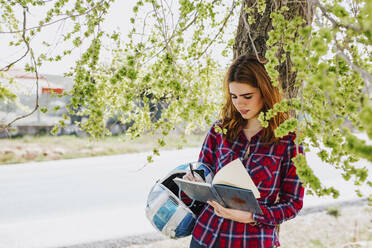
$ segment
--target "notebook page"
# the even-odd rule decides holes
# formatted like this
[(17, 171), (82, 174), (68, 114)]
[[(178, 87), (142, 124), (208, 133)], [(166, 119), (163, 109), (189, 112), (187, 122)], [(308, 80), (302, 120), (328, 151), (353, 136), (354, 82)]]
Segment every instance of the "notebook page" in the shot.
[(254, 194), (255, 198), (259, 198), (260, 194), (255, 184), (248, 173), (246, 169), (239, 158), (234, 160), (220, 169), (214, 177), (212, 183), (213, 184), (223, 184), (246, 189), (252, 190), (253, 194)]

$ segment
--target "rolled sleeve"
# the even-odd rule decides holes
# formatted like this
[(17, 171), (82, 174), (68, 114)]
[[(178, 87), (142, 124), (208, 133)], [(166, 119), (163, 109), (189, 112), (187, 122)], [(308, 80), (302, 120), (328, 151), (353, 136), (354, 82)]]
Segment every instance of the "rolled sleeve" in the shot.
[[(281, 224), (283, 222), (293, 218), (297, 215), (302, 208), (303, 204), (304, 188), (301, 181), (296, 173), (296, 168), (292, 159), (296, 157), (297, 153), (296, 146), (294, 142), (295, 136), (293, 136), (288, 145), (282, 162), (281, 175), (281, 184), (279, 194), (279, 202), (275, 204), (269, 206), (260, 204), (260, 207), (263, 213), (262, 215), (258, 214), (253, 214), (253, 218), (256, 222), (264, 224), (273, 226)], [(298, 148), (299, 153), (304, 154), (303, 148), (300, 144)]]

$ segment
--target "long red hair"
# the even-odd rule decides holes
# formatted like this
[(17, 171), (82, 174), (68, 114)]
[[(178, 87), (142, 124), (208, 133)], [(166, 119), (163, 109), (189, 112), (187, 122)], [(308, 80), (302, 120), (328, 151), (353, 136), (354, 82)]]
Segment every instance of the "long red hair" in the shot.
[[(221, 112), (221, 127), (227, 129), (227, 133), (223, 136), (230, 144), (236, 139), (242, 129), (247, 124), (247, 120), (243, 118), (236, 108), (233, 106), (229, 89), (229, 83), (236, 82), (247, 84), (260, 90), (264, 105), (261, 111), (265, 112), (273, 108), (274, 104), (280, 102), (282, 98), (278, 87), (274, 87), (266, 70), (263, 64), (267, 61), (262, 57), (256, 57), (256, 55), (251, 56), (245, 55), (241, 55), (232, 62), (225, 76), (223, 87), (225, 102)], [(289, 118), (289, 113), (278, 113), (277, 115), (269, 120), (269, 124), (267, 128), (264, 128), (260, 138), (261, 142), (269, 143), (270, 144), (279, 142), (279, 138), (275, 137), (274, 130), (282, 123)]]

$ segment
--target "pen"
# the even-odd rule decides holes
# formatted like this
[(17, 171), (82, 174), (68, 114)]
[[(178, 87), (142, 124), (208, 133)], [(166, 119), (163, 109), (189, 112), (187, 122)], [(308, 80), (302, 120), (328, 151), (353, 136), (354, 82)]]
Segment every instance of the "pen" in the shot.
[(190, 170), (193, 177), (195, 178), (194, 172), (193, 169), (192, 163), (189, 163)]

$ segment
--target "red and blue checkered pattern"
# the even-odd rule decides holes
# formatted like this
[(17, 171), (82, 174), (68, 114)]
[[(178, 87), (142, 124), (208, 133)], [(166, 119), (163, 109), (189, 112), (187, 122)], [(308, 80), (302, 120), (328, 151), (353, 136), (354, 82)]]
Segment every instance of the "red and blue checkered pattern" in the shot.
[[(295, 134), (291, 133), (280, 139), (279, 143), (270, 145), (260, 142), (260, 137), (262, 130), (252, 137), (249, 143), (242, 130), (234, 143), (230, 144), (222, 138), (222, 134), (215, 132), (213, 126), (208, 133), (203, 144), (199, 157), (199, 161), (210, 167), (214, 174), (225, 165), (237, 158), (240, 158), (258, 189), (261, 197), (257, 199), (264, 215), (253, 214), (253, 218), (258, 224), (254, 226), (250, 224), (246, 224), (218, 217), (214, 212), (213, 208), (207, 203), (197, 220), (192, 234), (194, 239), (201, 245), (211, 248), (218, 238), (221, 247), (232, 248), (245, 247), (271, 247), (280, 245), (275, 227), (285, 221), (294, 218), (298, 213), (302, 207), (303, 203), (304, 189), (301, 182), (296, 173), (296, 169), (291, 159), (296, 157), (297, 151), (295, 143)], [(250, 151), (249, 156), (244, 160), (244, 156), (250, 145)], [(304, 154), (302, 146), (298, 146), (298, 151)], [(278, 196), (280, 201), (276, 202)]]

